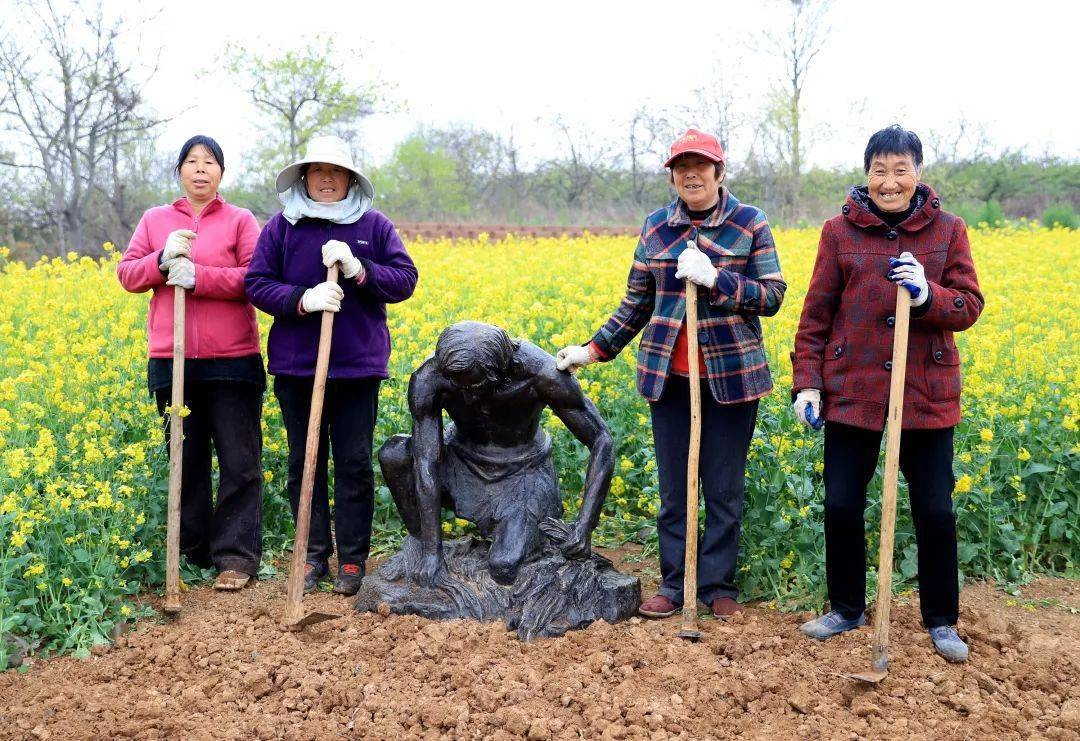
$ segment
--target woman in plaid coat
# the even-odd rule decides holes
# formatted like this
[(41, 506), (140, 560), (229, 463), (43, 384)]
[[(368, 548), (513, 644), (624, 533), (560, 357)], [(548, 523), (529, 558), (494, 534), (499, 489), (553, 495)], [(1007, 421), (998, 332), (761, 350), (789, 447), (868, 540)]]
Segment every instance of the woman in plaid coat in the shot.
[[(682, 603), (690, 413), (689, 367), (693, 361), (701, 368), (703, 406), (700, 473), (706, 508), (705, 530), (699, 549), (697, 598), (711, 606), (715, 615), (724, 618), (740, 610), (734, 578), (743, 504), (745, 464), (760, 399), (773, 389), (763, 346), (759, 316), (772, 316), (779, 310), (786, 289), (769, 225), (763, 211), (740, 203), (724, 186), (724, 152), (716, 137), (691, 129), (673, 143), (667, 163), (678, 199), (647, 216), (636, 248), (624, 298), (618, 309), (586, 345), (566, 347), (557, 354), (558, 368), (572, 372), (593, 362), (611, 360), (643, 329), (638, 352), (637, 388), (650, 403), (661, 500), (657, 523), (662, 581), (658, 594), (641, 605), (642, 615), (665, 618), (680, 608)], [(685, 317), (685, 280), (695, 283), (698, 293), (698, 357), (689, 359)]]
[(950, 661), (965, 661), (968, 649), (954, 629), (958, 614), (957, 537), (951, 498), (953, 487), (953, 429), (960, 419), (960, 357), (952, 334), (974, 325), (983, 307), (964, 222), (943, 210), (933, 189), (919, 182), (922, 159), (922, 144), (916, 134), (894, 125), (871, 136), (863, 157), (868, 185), (853, 188), (840, 214), (825, 223), (792, 354), (794, 406), (798, 420), (816, 429), (825, 421), (824, 461), (826, 564), (831, 611), (801, 626), (804, 633), (820, 640), (864, 624), (866, 563), (864, 519), (867, 486), (876, 468), (887, 409), (896, 294), (889, 281), (907, 287), (912, 302), (899, 463), (908, 485), (916, 533), (922, 618), (938, 651)]

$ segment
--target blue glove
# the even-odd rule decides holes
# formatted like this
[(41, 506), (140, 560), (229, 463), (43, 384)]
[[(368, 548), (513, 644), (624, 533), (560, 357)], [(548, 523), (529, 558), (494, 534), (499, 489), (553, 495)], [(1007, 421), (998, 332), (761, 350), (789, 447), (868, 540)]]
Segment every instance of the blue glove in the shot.
[(896, 258), (890, 258), (890, 271), (887, 276), (889, 280), (905, 287), (911, 295), (911, 302), (913, 306), (920, 306), (929, 298), (929, 288), (925, 276), (924, 268), (910, 252), (905, 252)]

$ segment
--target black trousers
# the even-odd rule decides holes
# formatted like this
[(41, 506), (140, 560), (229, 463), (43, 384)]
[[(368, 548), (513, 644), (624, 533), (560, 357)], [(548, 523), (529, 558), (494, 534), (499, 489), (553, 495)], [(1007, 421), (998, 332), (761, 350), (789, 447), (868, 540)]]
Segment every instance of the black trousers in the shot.
[[(746, 459), (756, 420), (758, 401), (721, 405), (716, 402), (706, 382), (702, 382), (702, 430), (699, 474), (705, 503), (706, 514), (704, 534), (699, 540), (697, 598), (707, 603), (718, 597), (737, 597), (735, 578), (744, 496)], [(652, 424), (659, 480), (660, 504), (657, 523), (662, 581), (659, 592), (677, 604), (683, 603), (686, 515), (687, 469), (690, 437), (689, 379), (674, 375), (668, 378), (660, 400), (651, 403)]]
[[(901, 437), (899, 466), (908, 484), (918, 552), (918, 574), (922, 619), (927, 628), (953, 625), (957, 622), (959, 594), (956, 521), (952, 506), (952, 495), (955, 481), (953, 471), (953, 428), (927, 430), (904, 430)], [(824, 459), (826, 560), (828, 591), (832, 608), (848, 618), (855, 618), (865, 610), (866, 546), (864, 516), (867, 486), (877, 467), (882, 433), (830, 422), (825, 425)]]
[[(236, 570), (257, 577), (262, 551), (262, 512), (261, 419), (263, 388), (253, 383), (222, 381), (185, 382), (185, 405), (191, 412), (183, 421), (183, 453), (181, 499), (180, 548), (189, 561), (203, 568), (216, 567), (219, 571)], [(166, 446), (170, 436), (170, 417), (164, 411), (171, 402), (171, 387), (155, 391), (158, 410), (164, 417)], [(216, 503), (212, 494), (211, 462), (212, 448), (217, 456), (220, 475)]]
[[(380, 379), (328, 379), (325, 396), (313, 494), (307, 560), (313, 563), (324, 563), (334, 553), (328, 493), (328, 448), (332, 446), (335, 470), (334, 484), (335, 498), (334, 524), (339, 562), (363, 566), (369, 554), (374, 503), (374, 474), (372, 464), (373, 435), (377, 414)], [(289, 447), (289, 469), (287, 486), (294, 518), (298, 509), (313, 385), (313, 377), (276, 376), (273, 389), (281, 407)]]

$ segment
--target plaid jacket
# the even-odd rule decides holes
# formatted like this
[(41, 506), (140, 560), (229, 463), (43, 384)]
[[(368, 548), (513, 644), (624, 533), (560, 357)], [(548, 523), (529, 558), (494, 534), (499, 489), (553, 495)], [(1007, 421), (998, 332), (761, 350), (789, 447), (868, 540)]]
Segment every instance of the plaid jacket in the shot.
[(742, 204), (723, 187), (719, 206), (698, 229), (693, 226), (681, 198), (649, 215), (642, 229), (627, 282), (627, 293), (618, 309), (592, 339), (593, 351), (604, 361), (612, 359), (644, 328), (638, 351), (637, 390), (651, 402), (660, 398), (669, 372), (672, 351), (685, 318), (684, 280), (675, 278), (678, 258), (691, 237), (717, 268), (718, 278), (712, 291), (698, 288), (698, 339), (706, 364), (706, 375), (713, 395), (718, 403), (737, 403), (764, 397), (772, 390), (772, 380), (762, 345), (762, 334), (758, 315), (772, 316), (779, 310), (786, 289), (772, 235), (765, 214), (757, 208)]
[(870, 211), (865, 186), (853, 189), (839, 215), (825, 222), (792, 353), (793, 369), (793, 393), (804, 388), (821, 389), (824, 419), (875, 431), (884, 429), (890, 383), (896, 287), (888, 281), (889, 259), (909, 250), (923, 266), (931, 294), (926, 304), (912, 309), (906, 368), (902, 427), (909, 430), (953, 427), (961, 420), (961, 380), (960, 355), (952, 335), (975, 324), (985, 302), (979, 287), (963, 219), (941, 210), (939, 198), (929, 186), (918, 184), (915, 197), (918, 207), (905, 221), (892, 229)]

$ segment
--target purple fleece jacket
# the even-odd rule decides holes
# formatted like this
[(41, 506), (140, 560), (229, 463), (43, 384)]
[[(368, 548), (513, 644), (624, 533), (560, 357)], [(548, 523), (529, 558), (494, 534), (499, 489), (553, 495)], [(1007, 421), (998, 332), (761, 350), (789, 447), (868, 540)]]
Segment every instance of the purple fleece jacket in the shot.
[(345, 242), (364, 265), (364, 280), (338, 278), (345, 294), (341, 310), (334, 319), (329, 369), (329, 378), (386, 378), (391, 345), (386, 320), (386, 304), (403, 301), (412, 295), (419, 275), (391, 221), (379, 211), (369, 210), (354, 224), (338, 224), (320, 219), (305, 218), (292, 225), (278, 212), (262, 229), (243, 284), (252, 305), (274, 317), (268, 340), (268, 371), (273, 375), (314, 376), (322, 312), (300, 315), (299, 304), (304, 291), (326, 280), (326, 268), (322, 263), (322, 246), (331, 239)]

